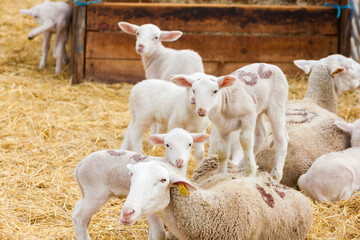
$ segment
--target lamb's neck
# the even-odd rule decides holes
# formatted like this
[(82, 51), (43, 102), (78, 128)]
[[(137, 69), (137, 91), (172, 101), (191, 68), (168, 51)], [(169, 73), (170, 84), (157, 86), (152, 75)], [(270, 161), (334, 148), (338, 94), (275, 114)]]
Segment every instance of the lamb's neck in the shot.
[[(151, 70), (151, 66), (155, 64), (161, 60), (161, 56), (163, 51), (165, 47), (161, 46), (155, 51), (152, 54), (148, 55), (141, 55), (142, 59), (142, 62), (145, 69), (147, 79), (152, 78), (160, 78), (160, 76), (156, 77), (157, 76), (148, 76), (148, 74)], [(160, 66), (157, 67), (160, 68)]]
[(210, 115), (215, 115), (224, 113), (228, 109), (228, 105), (230, 97), (230, 96), (226, 88), (224, 89), (222, 89), (218, 95), (217, 103), (212, 109)]
[[(306, 98), (310, 99), (317, 104), (322, 107), (328, 110), (328, 111), (336, 113), (337, 111), (337, 96), (335, 90), (335, 84), (333, 79), (330, 75), (326, 74), (313, 74), (309, 76), (309, 81), (306, 93), (304, 98)], [(316, 76), (316, 79), (312, 79), (314, 78), (311, 76)]]
[(170, 231), (177, 239), (182, 240), (187, 240), (184, 233), (183, 232), (177, 225), (177, 222), (175, 217), (174, 212), (171, 201), (169, 204), (159, 215), (163, 219), (164, 223)]

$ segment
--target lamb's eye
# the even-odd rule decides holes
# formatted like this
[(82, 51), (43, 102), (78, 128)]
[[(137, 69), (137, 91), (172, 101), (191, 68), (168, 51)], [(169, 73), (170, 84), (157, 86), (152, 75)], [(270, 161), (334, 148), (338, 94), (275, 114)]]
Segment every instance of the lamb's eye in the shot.
[(194, 94), (195, 94), (195, 90), (192, 90)]
[(136, 35), (139, 36), (139, 32), (137, 32)]
[(192, 144), (190, 142), (189, 146), (190, 148)]
[(217, 92), (217, 90), (214, 90), (213, 93), (216, 94)]
[(166, 181), (165, 177), (164, 179), (159, 180), (163, 183), (167, 182)]
[(155, 36), (157, 37), (154, 37), (155, 41), (156, 40), (160, 37)]
[(169, 144), (166, 144), (166, 147), (169, 147)]

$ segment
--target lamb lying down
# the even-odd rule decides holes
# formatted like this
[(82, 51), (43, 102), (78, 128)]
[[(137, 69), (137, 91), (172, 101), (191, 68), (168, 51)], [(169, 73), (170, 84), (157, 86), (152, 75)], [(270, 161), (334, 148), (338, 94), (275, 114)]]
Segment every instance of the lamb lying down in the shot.
[(50, 42), (51, 34), (55, 32), (56, 36), (55, 45), (53, 53), (54, 58), (56, 58), (56, 65), (55, 72), (60, 73), (63, 65), (65, 65), (69, 62), (69, 58), (67, 54), (65, 46), (68, 40), (70, 25), (72, 14), (72, 10), (68, 4), (64, 2), (51, 2), (50, 0), (46, 0), (41, 4), (39, 4), (30, 9), (19, 9), (20, 12), (33, 17), (38, 24), (42, 25), (34, 29), (29, 33), (28, 38), (30, 40), (34, 38), (39, 34), (43, 33), (43, 40), (42, 55), (41, 60), (39, 66), (40, 69), (46, 67), (47, 61), (48, 52), (50, 48)]
[(344, 122), (334, 122), (338, 127), (344, 131), (350, 133), (351, 137), (351, 147), (343, 151), (327, 153), (317, 159), (306, 173), (300, 176), (298, 183), (300, 189), (307, 195), (318, 201), (324, 201), (329, 202), (341, 200), (349, 198), (354, 192), (360, 190), (360, 119), (351, 124)]
[[(153, 159), (166, 162), (177, 168), (182, 176), (185, 176), (188, 163), (190, 159), (191, 151), (193, 143), (198, 142), (203, 142), (208, 140), (208, 135), (201, 133), (188, 133), (185, 129), (176, 128), (165, 134), (159, 134), (151, 135), (148, 140), (153, 144), (162, 144), (166, 146), (165, 151), (165, 156), (161, 158), (159, 157), (144, 156), (134, 152), (122, 150), (103, 150), (92, 153), (83, 159), (77, 166), (75, 170), (75, 176), (81, 191), (82, 198), (75, 204), (73, 215), (73, 223), (77, 240), (90, 239), (87, 227), (91, 220), (92, 215), (111, 197), (126, 197), (129, 191), (130, 185), (130, 174), (126, 166), (129, 163), (135, 163), (146, 161)], [(150, 231), (149, 232), (153, 239), (157, 239), (165, 237), (165, 231), (162, 223), (159, 217), (153, 215), (148, 217)]]
[[(131, 226), (139, 219), (155, 213), (159, 214), (171, 233), (180, 240), (185, 239), (304, 239), (309, 232), (312, 221), (312, 209), (309, 199), (299, 192), (272, 181), (270, 175), (262, 174), (256, 177), (242, 177), (237, 174), (216, 174), (212, 177), (207, 175), (203, 184), (204, 188), (200, 188), (177, 172), (173, 167), (166, 163), (154, 161), (149, 161), (137, 164), (127, 164), (128, 168), (132, 174), (130, 191), (122, 210), (120, 221), (123, 225)], [(201, 164), (207, 161), (206, 158)]]

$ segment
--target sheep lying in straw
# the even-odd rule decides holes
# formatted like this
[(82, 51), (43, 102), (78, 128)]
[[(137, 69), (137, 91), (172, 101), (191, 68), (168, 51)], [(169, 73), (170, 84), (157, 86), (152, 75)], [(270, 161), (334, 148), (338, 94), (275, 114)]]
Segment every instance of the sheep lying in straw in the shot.
[[(112, 196), (122, 197), (126, 197), (129, 191), (130, 185), (130, 175), (125, 165), (129, 163), (135, 163), (155, 159), (169, 163), (173, 166), (177, 167), (182, 175), (185, 176), (188, 162), (190, 158), (191, 145), (195, 142), (203, 142), (208, 140), (208, 135), (204, 134), (189, 133), (182, 129), (174, 129), (167, 134), (150, 135), (149, 140), (152, 144), (162, 144), (166, 146), (164, 158), (144, 156), (134, 152), (115, 150), (104, 150), (95, 152), (87, 156), (78, 164), (75, 170), (75, 177), (81, 190), (82, 197), (76, 204), (74, 208), (73, 219), (73, 223), (77, 240), (90, 239), (87, 227), (91, 220), (92, 215)], [(150, 231), (150, 235), (154, 240), (165, 236), (163, 225), (159, 217), (153, 215), (148, 218)]]
[(351, 146), (352, 147), (340, 152), (333, 152), (323, 155), (316, 160), (305, 174), (301, 175), (298, 181), (299, 188), (304, 191), (305, 194), (311, 196), (314, 200), (331, 202), (349, 198), (354, 192), (360, 190), (360, 119), (351, 124), (344, 122), (334, 122), (338, 127), (351, 135)]
[[(343, 92), (358, 86), (360, 65), (355, 63), (342, 56), (336, 55), (317, 61), (313, 60), (309, 61), (295, 61), (295, 64), (301, 68), (307, 73), (311, 73), (308, 80), (308, 85), (305, 97), (301, 100), (292, 100), (288, 102), (286, 115), (287, 121), (287, 129), (290, 139), (288, 146), (288, 153), (285, 161), (284, 172), (284, 176), (281, 182), (286, 185), (291, 186), (296, 186), (299, 177), (307, 171), (311, 165), (317, 158), (326, 153), (344, 150), (350, 146), (349, 135), (338, 129), (334, 122), (343, 120), (335, 114), (337, 107), (337, 96)], [(270, 137), (257, 155), (257, 160), (260, 170), (271, 171), (274, 162), (273, 157), (274, 151)]]
[[(269, 174), (262, 174), (257, 177), (242, 177), (238, 175), (224, 174), (216, 174), (212, 180), (210, 175), (206, 183), (206, 188), (199, 188), (190, 181), (176, 172), (174, 168), (166, 163), (153, 161), (136, 164), (127, 164), (128, 168), (132, 174), (130, 191), (122, 210), (120, 221), (123, 225), (132, 226), (139, 218), (157, 213), (161, 216), (166, 226), (177, 239), (304, 239), (309, 231), (312, 221), (312, 209), (309, 199), (299, 192), (295, 190), (273, 182)], [(188, 196), (190, 190), (192, 195)]]
[(46, 0), (41, 4), (37, 5), (30, 9), (19, 9), (20, 12), (33, 17), (37, 23), (42, 25), (34, 29), (29, 33), (28, 38), (30, 40), (43, 32), (43, 38), (42, 55), (41, 60), (39, 66), (40, 69), (46, 67), (47, 61), (48, 52), (50, 47), (50, 40), (52, 32), (56, 32), (56, 36), (55, 45), (53, 53), (54, 58), (56, 58), (56, 63), (55, 72), (60, 73), (63, 65), (65, 65), (69, 62), (69, 58), (67, 54), (65, 46), (68, 40), (70, 25), (72, 14), (72, 10), (68, 4), (64, 2), (51, 2), (50, 0)]

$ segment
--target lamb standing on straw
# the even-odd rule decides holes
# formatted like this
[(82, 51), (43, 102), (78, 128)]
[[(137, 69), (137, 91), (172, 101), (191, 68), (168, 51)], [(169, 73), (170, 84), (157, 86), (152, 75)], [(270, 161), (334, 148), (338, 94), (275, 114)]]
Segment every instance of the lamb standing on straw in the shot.
[(54, 31), (56, 34), (55, 46), (54, 48), (53, 55), (56, 59), (56, 63), (55, 72), (60, 73), (63, 65), (65, 65), (69, 62), (69, 58), (67, 54), (65, 46), (68, 40), (70, 25), (72, 14), (72, 10), (69, 5), (64, 2), (51, 2), (50, 0), (46, 0), (41, 4), (37, 5), (30, 9), (19, 9), (20, 12), (33, 17), (37, 23), (41, 25), (30, 32), (27, 39), (31, 40), (39, 34), (43, 33), (43, 38), (42, 55), (39, 67), (41, 69), (46, 67), (47, 61), (48, 52), (50, 47), (50, 41), (51, 35)]

